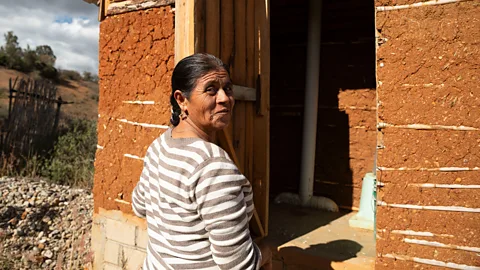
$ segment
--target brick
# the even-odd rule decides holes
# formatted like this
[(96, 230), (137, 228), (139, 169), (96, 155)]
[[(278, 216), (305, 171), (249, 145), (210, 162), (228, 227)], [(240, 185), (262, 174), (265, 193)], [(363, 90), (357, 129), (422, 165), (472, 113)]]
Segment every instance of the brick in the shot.
[(148, 242), (148, 233), (146, 229), (144, 229), (137, 227), (136, 233), (135, 246), (145, 249), (146, 249)]
[(106, 238), (102, 222), (104, 221), (102, 217), (97, 214), (93, 216), (92, 233), (92, 237), (91, 248), (94, 252), (94, 269), (102, 269), (104, 254), (105, 246), (105, 242)]
[(135, 245), (135, 232), (136, 228), (135, 226), (110, 219), (107, 219), (106, 222), (106, 228), (105, 226), (106, 232), (106, 238), (115, 241), (128, 245), (133, 246)]
[(119, 263), (120, 246), (118, 243), (108, 240), (107, 239), (105, 246), (104, 257), (104, 261), (110, 263), (118, 265)]
[(138, 270), (142, 268), (146, 254), (146, 252), (131, 248), (127, 247), (123, 247), (123, 255), (126, 260), (126, 269), (131, 270)]

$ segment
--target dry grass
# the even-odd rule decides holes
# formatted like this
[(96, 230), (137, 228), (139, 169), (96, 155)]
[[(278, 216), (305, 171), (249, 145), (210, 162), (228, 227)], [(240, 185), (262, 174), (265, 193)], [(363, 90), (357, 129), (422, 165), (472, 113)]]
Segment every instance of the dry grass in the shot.
[[(93, 82), (83, 81), (74, 81), (68, 80), (61, 83), (57, 84), (58, 90), (57, 95), (62, 97), (64, 101), (74, 102), (74, 104), (64, 105), (61, 110), (67, 118), (81, 118), (93, 120), (97, 118), (98, 112), (98, 84)], [(32, 77), (28, 75), (14, 70), (0, 68), (0, 93), (0, 117), (7, 117), (9, 98), (8, 100), (8, 95), (9, 79), (17, 77)]]

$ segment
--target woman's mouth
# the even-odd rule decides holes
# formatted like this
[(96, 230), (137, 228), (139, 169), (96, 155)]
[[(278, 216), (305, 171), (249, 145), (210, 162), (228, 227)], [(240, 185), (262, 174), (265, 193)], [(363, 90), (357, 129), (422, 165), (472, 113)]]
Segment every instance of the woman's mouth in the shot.
[(229, 112), (229, 110), (227, 109), (223, 109), (218, 111), (214, 114), (228, 114)]

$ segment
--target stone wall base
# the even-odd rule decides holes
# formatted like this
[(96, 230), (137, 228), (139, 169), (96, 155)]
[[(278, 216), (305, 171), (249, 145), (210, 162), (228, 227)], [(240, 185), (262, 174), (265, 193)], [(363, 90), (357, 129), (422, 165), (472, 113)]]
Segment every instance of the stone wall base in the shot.
[(146, 253), (146, 249), (148, 238), (146, 220), (137, 217), (130, 214), (126, 214), (116, 210), (105, 210), (100, 208), (98, 213), (95, 213), (93, 217), (92, 234), (92, 249), (94, 252), (94, 270), (136, 270), (141, 269)]

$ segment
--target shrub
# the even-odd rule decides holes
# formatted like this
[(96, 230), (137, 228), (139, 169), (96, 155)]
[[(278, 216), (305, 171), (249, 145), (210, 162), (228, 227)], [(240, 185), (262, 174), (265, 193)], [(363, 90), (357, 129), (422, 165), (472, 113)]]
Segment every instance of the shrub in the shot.
[(44, 78), (52, 80), (56, 80), (58, 77), (58, 73), (57, 69), (52, 66), (46, 65), (42, 65), (42, 67), (37, 70), (40, 70), (40, 76)]
[(67, 131), (59, 137), (53, 151), (51, 159), (47, 161), (44, 167), (43, 175), (48, 178), (54, 183), (91, 188), (93, 184), (94, 161), (97, 142), (96, 133), (96, 121), (90, 120), (71, 120)]
[(79, 81), (83, 79), (81, 74), (79, 72), (72, 70), (60, 70), (59, 75), (60, 79), (63, 80), (70, 80)]
[(0, 66), (2, 66), (6, 67), (8, 64), (8, 57), (3, 50), (0, 50)]

